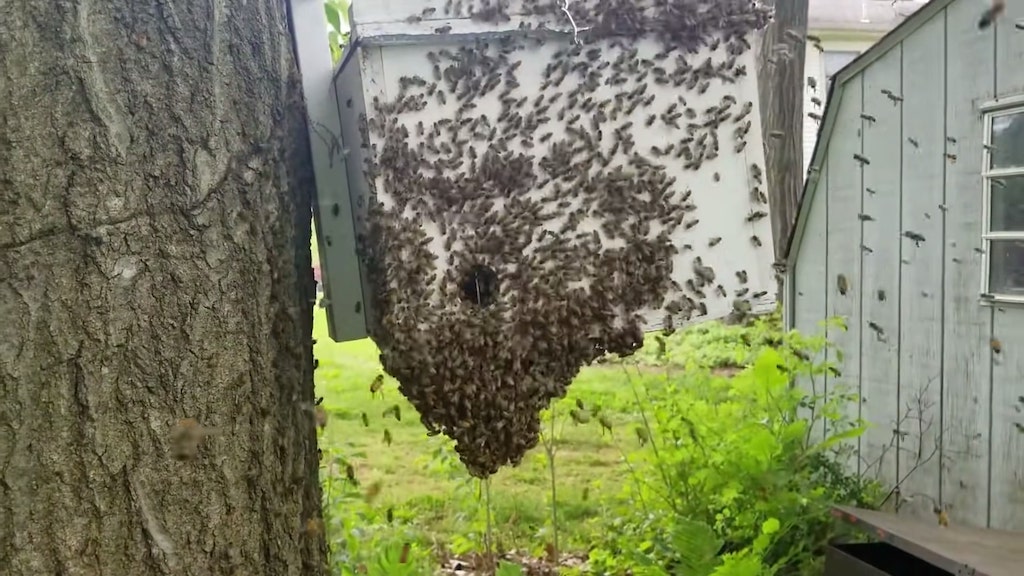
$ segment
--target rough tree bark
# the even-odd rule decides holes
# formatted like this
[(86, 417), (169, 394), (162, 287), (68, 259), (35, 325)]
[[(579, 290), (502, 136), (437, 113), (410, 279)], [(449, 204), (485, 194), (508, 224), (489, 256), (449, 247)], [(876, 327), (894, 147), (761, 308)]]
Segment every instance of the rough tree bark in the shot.
[[(313, 180), (298, 76), (283, 0), (65, 0), (0, 2), (0, 575), (315, 575), (324, 573), (326, 548), (316, 520), (320, 515), (317, 451), (312, 405), (310, 203)], [(171, 456), (171, 430), (190, 417), (211, 430), (194, 459), (182, 461)]]
[[(794, 39), (806, 37), (808, 22), (808, 0), (762, 0), (762, 4), (775, 6), (775, 17), (762, 36), (758, 63), (759, 105), (763, 132), (766, 144), (766, 181), (769, 197), (776, 260), (781, 258), (796, 215), (803, 184), (803, 123), (804, 69), (806, 41)], [(784, 136), (780, 139), (769, 137), (772, 132), (780, 133)], [(786, 46), (788, 53), (784, 54), (779, 51), (779, 46)]]

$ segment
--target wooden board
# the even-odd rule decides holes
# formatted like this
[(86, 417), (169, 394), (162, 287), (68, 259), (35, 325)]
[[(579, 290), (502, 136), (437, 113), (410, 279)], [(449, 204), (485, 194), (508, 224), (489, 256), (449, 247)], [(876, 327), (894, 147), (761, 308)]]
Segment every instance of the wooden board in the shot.
[[(829, 144), (827, 177), (828, 185), (828, 276), (825, 288), (828, 292), (828, 313), (830, 317), (839, 316), (845, 320), (848, 329), (829, 328), (828, 337), (840, 352), (830, 352), (830, 359), (840, 371), (838, 376), (828, 380), (828, 392), (831, 398), (841, 393), (859, 393), (861, 357), (860, 350), (862, 320), (861, 309), (861, 262), (862, 224), (857, 216), (862, 210), (862, 169), (854, 155), (863, 152), (859, 116), (861, 111), (862, 93), (862, 78), (858, 76), (849, 80), (843, 87), (838, 104), (838, 116)], [(855, 420), (860, 417), (859, 402), (844, 405), (848, 419)], [(861, 472), (860, 459), (855, 456), (845, 464), (851, 472)], [(839, 276), (844, 278), (845, 290), (840, 290)], [(851, 442), (859, 451), (860, 439)], [(830, 427), (825, 433), (830, 434), (837, 432)]]
[[(950, 506), (950, 514), (955, 522), (979, 526), (987, 526), (990, 446), (991, 359), (990, 344), (993, 309), (980, 304), (979, 295), (983, 261), (975, 249), (979, 247), (982, 224), (982, 183), (980, 178), (983, 128), (978, 104), (994, 96), (993, 33), (979, 33), (977, 26), (977, 3), (955, 2), (946, 8), (946, 135), (957, 143), (944, 142), (946, 153), (956, 155), (957, 161), (946, 159), (945, 264), (943, 400), (942, 407), (943, 451), (942, 502)], [(927, 106), (929, 102), (923, 101), (912, 105)]]
[[(826, 319), (827, 275), (827, 262), (826, 241), (828, 234), (828, 213), (827, 174), (823, 173), (817, 184), (818, 189), (813, 192), (812, 201), (806, 226), (798, 251), (797, 262), (793, 276), (795, 284), (793, 288), (794, 324), (796, 329), (806, 336), (813, 336), (823, 332), (822, 322)], [(826, 375), (801, 378), (799, 384), (803, 390), (812, 395), (826, 395), (825, 385)], [(824, 428), (824, 420), (811, 436), (816, 440), (823, 440)], [(807, 411), (804, 416), (812, 418), (816, 416)], [(815, 358), (814, 362), (820, 362), (825, 358)]]
[[(997, 306), (993, 317), (993, 337), (999, 340), (1001, 353), (993, 355), (992, 372), (991, 421), (991, 463), (989, 501), (990, 527), (1006, 529), (1024, 529), (1024, 433), (1017, 427), (1024, 425), (1024, 308), (1017, 306)], [(1020, 2), (1009, 2), (1005, 16), (998, 22), (995, 34), (996, 47), (995, 92), (997, 97), (1018, 96), (1024, 89), (1024, 31), (1014, 29), (1014, 23), (1024, 19), (1024, 5)]]
[(1024, 559), (1024, 533), (958, 525), (940, 526), (934, 519), (929, 522), (878, 511), (842, 506), (833, 508), (832, 516), (859, 528), (878, 540), (885, 542), (950, 574), (982, 576), (1016, 576)]
[(329, 336), (336, 341), (356, 340), (367, 337), (366, 317), (362, 314), (363, 294), (360, 268), (356, 256), (355, 233), (347, 164), (342, 156), (341, 129), (332, 79), (333, 69), (327, 36), (324, 32), (327, 23), (322, 2), (292, 1), (291, 6), (296, 57), (301, 71), (304, 98), (308, 119), (309, 141), (315, 177), (313, 212), (324, 294), (321, 301), (326, 307)]
[(1024, 5), (1020, 2), (1006, 2), (1005, 12), (988, 34), (994, 36), (995, 47), (994, 51), (997, 83), (995, 95), (1000, 98), (1011, 96), (1020, 96), (1024, 91), (1024, 73), (1019, 65), (1024, 61), (1024, 30), (1018, 29), (1018, 25), (1024, 22)]
[(893, 486), (897, 480), (897, 448), (894, 430), (898, 425), (899, 410), (900, 278), (900, 257), (901, 175), (902, 171), (900, 135), (902, 111), (902, 58), (901, 47), (897, 45), (863, 71), (863, 113), (859, 124), (863, 135), (863, 154), (870, 163), (863, 165), (862, 207), (859, 214), (844, 217), (860, 217), (863, 233), (859, 248), (862, 265), (860, 293), (862, 311), (861, 336), (861, 415), (871, 425), (862, 437), (860, 456), (865, 476), (879, 480), (883, 486)]
[[(361, 273), (354, 277), (359, 279), (361, 293), (365, 295), (357, 307), (364, 318), (373, 318), (374, 291), (365, 272), (365, 258), (362, 254), (367, 233), (366, 208), (370, 192), (365, 178), (361, 177), (361, 167), (369, 150), (360, 145), (360, 116), (365, 108), (362, 78), (363, 70), (372, 70), (375, 62), (379, 62), (379, 49), (367, 49), (350, 55), (364, 59), (361, 66), (343, 66), (333, 81), (341, 124), (341, 140), (342, 154), (348, 167), (346, 185), (349, 191), (352, 214), (347, 215), (353, 222), (356, 238), (357, 260)], [(357, 308), (353, 302), (335, 302), (327, 309), (344, 307), (354, 314)], [(332, 207), (327, 206), (325, 212), (333, 215)], [(339, 209), (337, 217), (344, 217), (345, 213)]]
[[(637, 107), (602, 122), (592, 122), (594, 113), (581, 115), (576, 111), (555, 117), (563, 103), (552, 104), (551, 119), (528, 138), (509, 138), (508, 151), (539, 160), (549, 147), (581, 129), (603, 133), (602, 151), (617, 149), (617, 128), (632, 136), (638, 155), (664, 165), (678, 203), (688, 202), (697, 209), (687, 218), (694, 224), (671, 231), (671, 242), (680, 250), (670, 261), (674, 283), (661, 300), (666, 304), (686, 297), (703, 307), (692, 315), (672, 314), (672, 326), (730, 316), (737, 298), (749, 301), (753, 313), (770, 312), (776, 305), (769, 206), (755, 200), (758, 174), (763, 170), (763, 140), (760, 133), (753, 51), (730, 57), (725, 42), (684, 56), (692, 66), (729, 61), (750, 71), (732, 83), (710, 82), (710, 86), (685, 89), (648, 80), (646, 91), (655, 103)], [(504, 33), (523, 45), (522, 50), (505, 55), (516, 65), (515, 75), (521, 87), (513, 94), (530, 98), (522, 110), (525, 115), (541, 91), (546, 67), (572, 44), (565, 34), (541, 40), (526, 38), (515, 29), (520, 3), (512, 3), (512, 20), (498, 26), (470, 19), (442, 17), (444, 6), (436, 2), (397, 1), (356, 6), (353, 24), (361, 46), (351, 65), (361, 66), (362, 98), (367, 108), (347, 117), (363, 113), (374, 122), (373, 101), (392, 102), (408, 79), (439, 82), (429, 53), (452, 52), (487, 37), (493, 50)], [(604, 249), (625, 247), (623, 240), (606, 235), (604, 226), (610, 221), (592, 211), (577, 222), (566, 216), (574, 207), (583, 208), (574, 190), (557, 191), (558, 179), (545, 178), (544, 170), (535, 167), (542, 183), (516, 196), (516, 201), (569, 204), (540, 226), (547, 235), (539, 234), (513, 257), (494, 253), (485, 264), (503, 276), (527, 270), (530, 276), (556, 276), (565, 270), (530, 268), (514, 258), (532, 258), (542, 246), (553, 243), (572, 249), (596, 236)], [(443, 307), (458, 305), (451, 288), (465, 266), (461, 255), (479, 252), (469, 247), (488, 227), (462, 221), (470, 205), (440, 217), (409, 204), (402, 214), (426, 234), (424, 246), (435, 255), (435, 273), (426, 273), (411, 298)], [(720, 128), (718, 157), (706, 160), (697, 171), (683, 169), (684, 161), (660, 152), (684, 136), (687, 122), (701, 122), (705, 111), (721, 104), (727, 95), (736, 101), (733, 112), (738, 121), (728, 120)], [(432, 128), (445, 118), (502, 118), (502, 104), (498, 90), (474, 99), (472, 113), (459, 112), (461, 104), (452, 94), (443, 99), (430, 97), (422, 110), (402, 112), (402, 123), (409, 131), (407, 144), (414, 149), (427, 142)], [(664, 327), (668, 306), (647, 306), (635, 311), (624, 301), (613, 311), (623, 318), (639, 314), (647, 331)], [(613, 72), (602, 72), (602, 83), (579, 98), (607, 102), (636, 85), (608, 84)], [(385, 209), (398, 206), (379, 169), (371, 183), (353, 183), (354, 190), (373, 190)], [(696, 294), (689, 286), (697, 258), (715, 271), (715, 281)], [(644, 38), (631, 43), (637, 51), (633, 59), (649, 63), (663, 50), (658, 42)], [(605, 41), (585, 42), (581, 49), (600, 49), (599, 59), (614, 61), (624, 50)], [(660, 112), (694, 110), (696, 118), (683, 117), (677, 128), (658, 119)], [(640, 223), (649, 239), (666, 229), (657, 219), (644, 219)], [(371, 135), (356, 162), (385, 146), (381, 138)], [(630, 171), (627, 154), (597, 172), (607, 173), (623, 167)], [(743, 147), (734, 142), (733, 132), (750, 120)], [(515, 302), (515, 284), (503, 281), (503, 299)], [(508, 200), (497, 200), (490, 213), (501, 221)], [(472, 142), (466, 147), (481, 159), (489, 147)], [(447, 171), (447, 176), (461, 174), (469, 162)], [(439, 25), (454, 27), (442, 35), (432, 32)], [(591, 277), (569, 283), (586, 289)], [(566, 94), (575, 86), (569, 82), (557, 89)], [(407, 19), (433, 9), (428, 17)], [(749, 102), (754, 108), (738, 120)], [(347, 83), (338, 90), (355, 90)], [(368, 219), (365, 211), (356, 218)], [(671, 69), (671, 58), (663, 63)]]
[(919, 245), (900, 236), (902, 257), (900, 301), (901, 317), (900, 348), (899, 409), (901, 418), (898, 469), (902, 494), (912, 498), (899, 509), (923, 518), (933, 519), (933, 508), (940, 492), (942, 371), (943, 279), (943, 231), (945, 195), (944, 122), (936, 120), (944, 106), (945, 70), (944, 66), (945, 16), (940, 13), (903, 42), (903, 95), (905, 102), (933, 104), (904, 106), (902, 116), (902, 231), (916, 232), (929, 239)]

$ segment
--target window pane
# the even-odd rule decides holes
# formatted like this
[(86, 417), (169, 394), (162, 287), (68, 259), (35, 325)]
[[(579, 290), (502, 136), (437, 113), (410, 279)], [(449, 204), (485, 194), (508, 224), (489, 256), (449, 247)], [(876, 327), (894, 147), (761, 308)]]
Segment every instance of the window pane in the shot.
[(991, 168), (997, 168), (1024, 167), (1024, 112), (997, 116), (992, 119), (992, 130), (991, 143), (993, 147), (991, 154)]
[(856, 58), (860, 53), (856, 51), (827, 51), (823, 53), (823, 58), (826, 78), (830, 78), (843, 67)]
[(990, 244), (989, 254), (990, 262), (990, 284), (989, 289), (991, 293), (1024, 296), (1024, 241), (1012, 240), (993, 240)]
[(1014, 177), (992, 178), (991, 185), (990, 230), (994, 232), (1024, 232), (1024, 176), (1012, 176)]

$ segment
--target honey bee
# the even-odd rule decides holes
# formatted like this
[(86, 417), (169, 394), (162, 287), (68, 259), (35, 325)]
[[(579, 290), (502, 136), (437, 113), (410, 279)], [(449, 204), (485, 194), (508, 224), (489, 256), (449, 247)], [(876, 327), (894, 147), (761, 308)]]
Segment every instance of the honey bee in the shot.
[(170, 436), (170, 450), (172, 458), (181, 461), (194, 460), (198, 455), (200, 446), (205, 438), (213, 433), (213, 430), (202, 426), (195, 418), (182, 418), (172, 428)]
[(401, 422), (401, 410), (399, 404), (395, 404), (383, 411), (382, 416), (383, 417), (393, 416), (397, 421)]
[(318, 518), (310, 518), (305, 522), (304, 531), (307, 537), (317, 538), (322, 535), (324, 531), (324, 526), (322, 520)]
[(316, 426), (321, 429), (325, 428), (327, 424), (328, 415), (325, 409), (321, 406), (314, 406), (314, 415)]
[(363, 496), (366, 503), (371, 504), (375, 501), (382, 491), (383, 487), (383, 482), (379, 479), (372, 482), (366, 489)]
[(384, 383), (384, 374), (378, 374), (371, 383), (370, 388), (371, 396), (376, 396), (379, 392), (382, 398), (383, 396), (382, 388)]

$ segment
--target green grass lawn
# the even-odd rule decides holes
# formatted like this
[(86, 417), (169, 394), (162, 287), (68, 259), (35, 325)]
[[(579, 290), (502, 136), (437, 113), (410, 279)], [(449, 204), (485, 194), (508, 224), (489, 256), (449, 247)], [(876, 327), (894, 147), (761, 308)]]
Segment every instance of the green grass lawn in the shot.
[[(338, 344), (328, 338), (325, 314), (316, 308), (314, 356), (320, 361), (316, 376), (317, 394), (324, 397), (323, 405), (329, 416), (321, 443), (329, 451), (339, 453), (351, 462), (363, 487), (379, 481), (383, 487), (373, 505), (383, 508), (392, 507), (397, 515), (413, 519), (431, 539), (445, 544), (465, 535), (482, 507), (477, 497), (478, 489), (458, 463), (449, 441), (442, 436), (428, 437), (413, 407), (398, 392), (396, 382), (386, 375), (383, 396), (370, 394), (371, 383), (381, 372), (376, 345), (369, 339)], [(561, 549), (586, 547), (588, 519), (599, 517), (601, 496), (617, 493), (629, 478), (622, 455), (639, 447), (631, 424), (638, 419), (633, 410), (633, 393), (629, 378), (620, 366), (585, 368), (571, 387), (568, 396), (555, 405), (556, 488)], [(550, 516), (551, 480), (544, 445), (540, 445), (525, 457), (520, 467), (504, 469), (491, 479), (491, 507), (494, 537), (506, 548), (543, 547)], [(613, 434), (603, 434), (597, 421), (577, 426), (567, 415), (578, 397), (589, 407), (598, 406), (614, 425)], [(401, 422), (382, 414), (397, 402), (401, 408)], [(390, 445), (385, 444), (385, 429), (393, 439)], [(368, 416), (369, 426), (364, 426), (362, 413)], [(550, 431), (550, 418), (544, 428)]]

